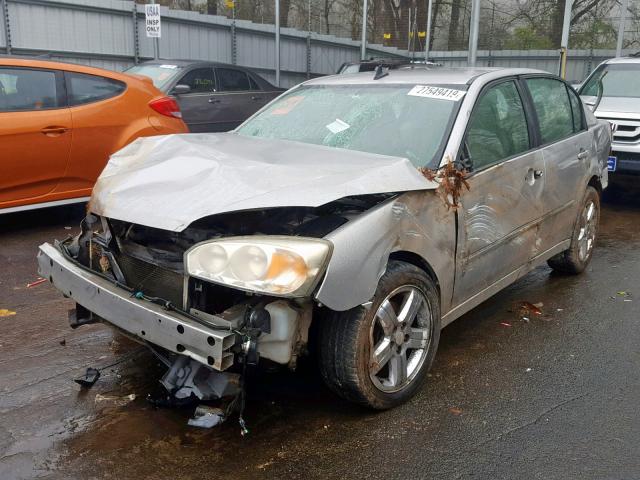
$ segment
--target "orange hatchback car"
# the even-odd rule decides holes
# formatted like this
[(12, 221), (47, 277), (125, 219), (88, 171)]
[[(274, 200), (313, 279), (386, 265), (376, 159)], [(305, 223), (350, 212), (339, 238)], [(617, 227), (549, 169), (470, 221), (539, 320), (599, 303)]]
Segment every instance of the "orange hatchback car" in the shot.
[(95, 182), (111, 154), (120, 149), (138, 137), (187, 132), (178, 104), (155, 88), (150, 79), (117, 73), (101, 69), (46, 60), (9, 57), (0, 57), (0, 214), (35, 208), (78, 202), (87, 200)]

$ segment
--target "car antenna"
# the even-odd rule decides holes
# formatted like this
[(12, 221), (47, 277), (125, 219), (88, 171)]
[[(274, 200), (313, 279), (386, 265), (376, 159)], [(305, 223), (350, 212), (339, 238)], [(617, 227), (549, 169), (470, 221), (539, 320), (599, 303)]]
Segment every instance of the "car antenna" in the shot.
[(382, 65), (378, 65), (375, 69), (375, 74), (373, 80), (378, 80), (388, 75), (389, 75), (389, 70), (388, 68), (384, 68)]

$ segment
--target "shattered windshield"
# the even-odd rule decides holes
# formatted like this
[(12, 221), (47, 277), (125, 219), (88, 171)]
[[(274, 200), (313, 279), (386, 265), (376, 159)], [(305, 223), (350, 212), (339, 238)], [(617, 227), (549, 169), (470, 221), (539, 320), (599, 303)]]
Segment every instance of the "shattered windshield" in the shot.
[(640, 92), (637, 87), (637, 80), (640, 73), (640, 63), (631, 63), (627, 64), (618, 64), (604, 65), (599, 68), (580, 91), (580, 95), (587, 96), (598, 96), (598, 81), (606, 72), (606, 76), (602, 79), (603, 89), (602, 97), (620, 97), (635, 98), (640, 97)]
[(448, 132), (464, 92), (457, 86), (453, 89), (440, 86), (400, 85), (314, 85), (297, 88), (285, 94), (259, 114), (242, 125), (236, 132), (242, 135), (286, 140), (392, 156), (407, 158), (417, 167), (431, 166), (439, 155), (448, 136)]

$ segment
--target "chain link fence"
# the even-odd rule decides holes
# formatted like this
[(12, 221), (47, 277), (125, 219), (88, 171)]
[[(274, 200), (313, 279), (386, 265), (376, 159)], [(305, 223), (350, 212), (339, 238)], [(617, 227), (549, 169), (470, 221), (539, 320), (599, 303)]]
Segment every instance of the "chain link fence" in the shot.
[[(480, 24), (478, 46), (479, 50), (552, 50), (560, 48), (565, 4), (565, 0), (480, 0)], [(425, 48), (428, 0), (368, 0), (367, 41), (414, 52), (422, 52)], [(363, 0), (280, 0), (280, 27), (359, 40), (361, 36)], [(575, 0), (573, 4), (569, 44), (570, 49), (615, 49), (625, 0)], [(432, 0), (432, 13), (431, 50), (444, 51), (463, 51), (468, 50), (472, 0)], [(275, 0), (159, 0), (156, 2), (171, 9), (188, 10), (261, 24), (273, 24), (275, 19)], [(623, 49), (640, 49), (640, 0), (627, 0)], [(141, 4), (149, 2), (145, 0), (136, 0)]]
[[(365, 0), (280, 0), (281, 62), (277, 66), (275, 43), (275, 0), (155, 0), (163, 6), (163, 33), (158, 42), (160, 58), (206, 59), (249, 66), (273, 81), (281, 71), (284, 77), (282, 85), (287, 86), (311, 77), (335, 72), (341, 64), (359, 59)], [(430, 58), (447, 66), (467, 65), (472, 9), (472, 3), (479, 4), (479, 18), (477, 64), (483, 66), (530, 67), (558, 73), (565, 5), (565, 0), (367, 0), (366, 33), (366, 57), (423, 58), (428, 34)], [(144, 5), (152, 0), (136, 0), (137, 10), (133, 2), (117, 0), (0, 0), (0, 53), (46, 55), (118, 69), (154, 57), (153, 42), (144, 35)], [(571, 12), (567, 74), (568, 80), (582, 80), (600, 61), (620, 53), (628, 54), (640, 51), (640, 0), (574, 0)], [(431, 29), (427, 35), (428, 4), (432, 6)]]

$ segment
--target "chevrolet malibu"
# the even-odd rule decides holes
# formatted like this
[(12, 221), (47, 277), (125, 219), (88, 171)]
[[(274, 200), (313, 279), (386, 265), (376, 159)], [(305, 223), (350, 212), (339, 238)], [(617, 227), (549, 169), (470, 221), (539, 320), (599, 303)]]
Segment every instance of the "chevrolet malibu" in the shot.
[(311, 80), (285, 93), (229, 134), (181, 135), (140, 139), (113, 155), (99, 179), (77, 238), (39, 247), (39, 272), (78, 304), (69, 316), (73, 327), (101, 320), (151, 348), (169, 367), (161, 383), (178, 398), (212, 399), (237, 392), (237, 377), (249, 365), (268, 361), (294, 368), (299, 357), (313, 350), (327, 385), (344, 398), (375, 409), (391, 408), (412, 397), (424, 382), (435, 356), (442, 328), (544, 262), (560, 273), (579, 274), (591, 260), (598, 230), (601, 191), (607, 186), (607, 159), (611, 138), (611, 128), (585, 108), (573, 89), (557, 77), (539, 71), (519, 69), (429, 69), (422, 67), (334, 76)]

